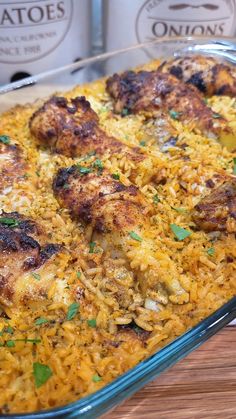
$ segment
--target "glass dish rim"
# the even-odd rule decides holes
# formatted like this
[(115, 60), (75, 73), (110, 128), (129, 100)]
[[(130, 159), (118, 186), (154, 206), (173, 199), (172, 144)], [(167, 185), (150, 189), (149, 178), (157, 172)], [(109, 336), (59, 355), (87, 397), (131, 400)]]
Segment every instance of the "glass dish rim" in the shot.
[[(74, 72), (79, 69), (106, 59), (111, 58), (130, 51), (140, 50), (164, 43), (177, 43), (193, 41), (207, 41), (213, 45), (218, 44), (222, 46), (223, 45), (226, 47), (235, 47), (234, 51), (236, 55), (236, 37), (226, 36), (215, 37), (199, 36), (177, 36), (175, 37), (166, 37), (146, 42), (133, 45), (117, 50), (103, 53), (98, 55), (85, 58), (80, 61), (62, 66), (55, 69), (49, 70), (38, 74), (33, 76), (27, 77), (21, 80), (0, 86), (0, 95), (13, 91), (20, 88), (29, 86), (54, 75), (58, 75), (62, 73), (67, 71)], [(229, 50), (232, 52), (232, 49)]]
[[(0, 418), (31, 419), (38, 419), (58, 417), (74, 417), (75, 412), (81, 417), (92, 417), (87, 415), (93, 414), (93, 408), (97, 408), (102, 404), (111, 398), (119, 395), (130, 387), (128, 394), (132, 394), (160, 373), (168, 368), (204, 342), (211, 336), (236, 317), (236, 298), (235, 296), (216, 311), (174, 340), (114, 380), (97, 391), (72, 403), (54, 408), (27, 413), (5, 414), (0, 414)], [(78, 62), (60, 67), (56, 70), (52, 70), (12, 83), (0, 87), (0, 96), (11, 92), (19, 88), (31, 86), (52, 76), (74, 71), (86, 66), (97, 63), (130, 51), (140, 50), (164, 43), (175, 42), (179, 46), (183, 42), (198, 41), (202, 41), (212, 45), (220, 45), (229, 48), (229, 52), (234, 52), (236, 58), (236, 37), (222, 37), (190, 36), (188, 37), (177, 37), (173, 38), (167, 37), (160, 39), (135, 45), (115, 51), (110, 52), (84, 59)], [(127, 392), (119, 397), (119, 402), (127, 398)], [(117, 403), (113, 402), (114, 403), (101, 411), (102, 414)], [(157, 365), (163, 366), (158, 371), (157, 373)], [(163, 365), (163, 361), (168, 362), (168, 365)], [(174, 352), (176, 358), (171, 358)], [(142, 380), (140, 385), (138, 380)]]
[[(170, 362), (167, 368), (165, 366), (161, 369), (164, 371), (189, 354), (193, 350), (197, 348), (232, 320), (236, 318), (236, 295), (213, 313), (180, 336), (146, 359), (140, 362), (135, 366), (97, 391), (76, 401), (60, 407), (28, 413), (23, 413), (0, 415), (0, 418), (19, 419), (50, 419), (56, 417), (62, 417), (66, 414), (80, 413), (80, 417), (84, 414), (92, 414), (92, 409), (109, 400), (110, 396), (114, 396), (117, 394), (126, 390), (128, 386), (133, 385), (137, 382), (137, 378), (144, 378), (145, 382), (132, 391), (130, 395), (142, 388), (145, 384), (155, 378), (156, 364), (162, 365), (163, 359), (168, 360), (171, 355), (176, 354), (176, 358)], [(147, 375), (151, 371), (153, 372), (152, 377), (145, 377), (145, 371)], [(120, 399), (123, 400), (127, 398), (127, 393)], [(140, 377), (135, 376), (140, 373)], [(101, 412), (105, 413), (108, 409)]]

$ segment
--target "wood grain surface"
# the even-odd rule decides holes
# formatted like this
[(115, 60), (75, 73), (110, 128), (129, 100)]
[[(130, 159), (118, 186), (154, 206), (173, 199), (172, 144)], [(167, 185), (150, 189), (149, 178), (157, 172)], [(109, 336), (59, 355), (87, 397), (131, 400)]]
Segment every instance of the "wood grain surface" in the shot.
[(212, 419), (210, 418), (236, 419), (236, 326), (229, 326), (217, 334), (186, 358), (164, 373), (155, 380), (137, 393), (122, 405), (117, 407), (111, 412), (103, 416), (104, 419), (115, 419), (119, 418), (140, 419)]

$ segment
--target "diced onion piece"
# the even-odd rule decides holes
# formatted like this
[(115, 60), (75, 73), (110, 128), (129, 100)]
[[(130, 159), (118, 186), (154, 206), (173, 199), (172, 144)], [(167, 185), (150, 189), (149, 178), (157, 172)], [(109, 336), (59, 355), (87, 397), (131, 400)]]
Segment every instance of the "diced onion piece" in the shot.
[(145, 301), (144, 307), (149, 310), (156, 311), (156, 312), (160, 311), (160, 308), (158, 307), (158, 303), (155, 301), (149, 298), (146, 298)]

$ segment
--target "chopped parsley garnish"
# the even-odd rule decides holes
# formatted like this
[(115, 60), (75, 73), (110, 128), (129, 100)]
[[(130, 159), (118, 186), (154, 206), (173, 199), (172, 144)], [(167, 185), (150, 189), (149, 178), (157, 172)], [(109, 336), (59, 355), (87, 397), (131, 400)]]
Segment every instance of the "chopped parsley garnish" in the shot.
[(146, 141), (143, 140), (138, 143), (143, 147), (146, 146)]
[(35, 324), (36, 325), (38, 326), (43, 324), (48, 323), (48, 320), (44, 318), (41, 317), (41, 318), (36, 319)]
[(35, 278), (38, 282), (41, 278), (40, 274), (34, 273), (30, 274), (34, 277), (34, 280)]
[(87, 320), (88, 327), (89, 325), (91, 328), (95, 328), (96, 326), (96, 319), (91, 319)]
[(236, 176), (236, 158), (233, 158), (233, 174), (235, 174)]
[(127, 108), (123, 108), (122, 112), (121, 110), (121, 115), (123, 116), (127, 116), (129, 114), (129, 110)]
[(49, 366), (42, 364), (38, 362), (34, 362), (36, 363), (33, 363), (33, 372), (35, 383), (36, 388), (38, 388), (40, 387), (47, 382), (49, 378), (53, 375), (51, 368)]
[(112, 178), (116, 180), (120, 180), (120, 175), (117, 173), (113, 173), (112, 176)]
[(78, 165), (77, 165), (79, 173), (82, 175), (84, 175), (90, 173), (91, 173), (92, 169), (91, 171), (91, 168), (85, 167)]
[(66, 319), (68, 320), (72, 320), (76, 315), (79, 309), (80, 305), (79, 303), (75, 302), (73, 303), (69, 306)]
[(138, 234), (133, 231), (132, 231), (130, 232), (129, 233), (130, 237), (135, 240), (141, 242), (142, 240), (142, 239)]
[(96, 375), (93, 375), (92, 379), (94, 383), (100, 382), (102, 379), (99, 375), (95, 374)]
[(70, 188), (70, 185), (67, 183), (66, 182), (63, 186), (63, 190), (64, 189), (66, 190)]
[(78, 279), (80, 279), (81, 275), (81, 272), (79, 271), (78, 270), (76, 274)]
[(100, 159), (96, 159), (93, 164), (93, 167), (97, 168), (100, 175), (102, 173), (104, 166), (103, 168), (103, 164), (101, 160)]
[(15, 227), (19, 226), (19, 222), (15, 219), (6, 217), (0, 217), (0, 224), (1, 224), (11, 227)]
[(160, 200), (157, 194), (156, 193), (153, 197), (153, 200), (154, 204), (158, 204), (156, 203), (160, 202)]
[(181, 241), (190, 236), (191, 234), (191, 232), (175, 224), (170, 224), (170, 227), (172, 231), (178, 240)]
[(96, 242), (90, 242), (89, 245), (89, 253), (95, 253), (94, 250), (96, 246)]
[(213, 113), (212, 116), (215, 120), (216, 119), (223, 117), (218, 113)]
[(170, 117), (175, 120), (178, 120), (179, 118), (182, 114), (182, 112), (178, 112), (173, 110), (170, 110), (169, 113)]
[(35, 172), (38, 177), (40, 177), (40, 172), (38, 170)]
[(6, 346), (9, 347), (15, 347), (15, 342), (13, 340), (9, 340), (7, 341), (6, 342)]
[(188, 212), (187, 211), (187, 209), (179, 207), (172, 207), (171, 205), (171, 208), (177, 212), (182, 213)]
[(107, 107), (103, 106), (99, 109), (99, 112), (102, 112), (100, 113), (105, 112), (109, 110)]
[(13, 334), (14, 332), (12, 327), (10, 326), (8, 326), (4, 328), (4, 332), (6, 333)]
[(0, 142), (4, 144), (10, 144), (10, 137), (6, 135), (1, 135), (0, 138)]
[(5, 327), (1, 330), (0, 335), (1, 336), (3, 336), (4, 332), (5, 333), (13, 334), (14, 332), (12, 327), (8, 326), (6, 327)]
[(215, 254), (215, 250), (214, 247), (210, 247), (207, 251), (207, 253), (209, 256), (213, 256)]

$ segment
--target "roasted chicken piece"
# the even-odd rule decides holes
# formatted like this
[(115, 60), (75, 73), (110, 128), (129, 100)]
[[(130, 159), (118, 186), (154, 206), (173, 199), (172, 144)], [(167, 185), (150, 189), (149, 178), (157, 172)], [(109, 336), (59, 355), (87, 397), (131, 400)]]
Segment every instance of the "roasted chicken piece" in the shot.
[(125, 153), (136, 162), (142, 161), (144, 157), (137, 148), (130, 148), (116, 139), (107, 135), (99, 126), (99, 120), (98, 116), (84, 96), (74, 98), (69, 102), (66, 98), (54, 96), (32, 115), (29, 124), (31, 132), (38, 140), (41, 143), (49, 147), (58, 153), (71, 157), (79, 157), (87, 154), (91, 152), (96, 152), (96, 155), (101, 156), (114, 153)]
[(3, 137), (5, 142), (0, 141), (0, 189), (1, 193), (8, 187), (12, 185), (14, 181), (20, 180), (24, 174), (26, 168), (26, 164), (23, 158), (21, 149), (18, 145), (12, 144), (10, 138), (4, 135), (5, 136), (0, 136), (0, 140)]
[(208, 232), (217, 230), (221, 231), (236, 232), (236, 177), (232, 177), (232, 178), (219, 186), (197, 204), (194, 211), (193, 216), (194, 221), (199, 228)]
[[(52, 280), (52, 268), (49, 261), (60, 249), (59, 245), (46, 242), (46, 236), (41, 227), (35, 222), (23, 216), (16, 212), (8, 213), (3, 212), (0, 217), (0, 251), (1, 255), (0, 262), (0, 302), (5, 305), (12, 305), (13, 303), (22, 302), (30, 298), (37, 299), (44, 296)], [(39, 272), (45, 272), (41, 276)]]
[[(69, 102), (66, 98), (60, 97), (52, 97), (44, 106), (37, 111), (33, 115), (30, 121), (30, 129), (32, 134), (43, 144), (50, 146), (52, 150), (70, 157), (81, 157), (93, 153), (102, 158), (106, 155), (110, 156), (117, 155), (121, 169), (129, 167), (131, 180), (134, 182), (137, 176), (141, 176), (143, 184), (151, 180), (155, 182), (156, 177), (155, 175), (150, 178), (151, 168), (156, 164), (153, 157), (142, 154), (141, 147), (130, 147), (113, 137), (106, 134), (106, 132), (100, 128), (98, 115), (91, 107), (89, 102), (83, 97), (76, 97)], [(158, 160), (157, 165), (159, 170), (160, 161)]]
[(160, 110), (164, 111), (174, 119), (178, 120), (209, 137), (217, 138), (218, 137), (230, 137), (234, 136), (227, 126), (224, 118), (217, 114), (217, 115), (206, 105), (197, 89), (193, 86), (189, 86), (182, 82), (172, 75), (158, 71), (143, 71), (137, 72), (129, 71), (120, 75), (116, 74), (111, 77), (107, 80), (107, 90), (114, 101), (114, 110), (119, 113), (124, 113), (124, 109), (128, 113), (136, 113), (143, 112), (149, 116), (151, 113), (154, 117), (158, 117)]
[[(181, 286), (178, 279), (179, 275), (174, 263), (165, 253), (160, 256), (161, 252), (156, 246), (155, 242), (150, 236), (150, 216), (152, 209), (140, 191), (134, 185), (126, 186), (116, 180), (106, 171), (99, 175), (93, 172), (82, 175), (75, 164), (71, 167), (59, 170), (53, 184), (54, 193), (60, 204), (70, 210), (72, 217), (82, 222), (89, 233), (88, 240), (99, 245), (114, 258), (124, 258), (137, 273), (139, 279), (140, 287), (145, 298), (149, 295), (151, 289), (159, 302), (164, 300), (158, 293), (158, 284), (163, 281), (171, 300), (177, 302), (182, 302), (188, 300), (188, 295)], [(155, 256), (158, 251), (158, 258)], [(168, 264), (168, 273), (166, 268)]]
[(169, 73), (188, 84), (192, 84), (206, 96), (219, 95), (224, 95), (232, 97), (236, 97), (236, 71), (234, 65), (222, 63), (212, 57), (197, 55), (199, 56), (188, 56), (176, 58), (170, 61), (161, 63), (159, 70)]

